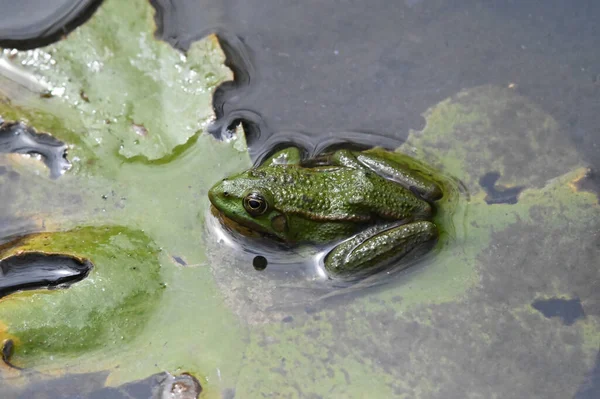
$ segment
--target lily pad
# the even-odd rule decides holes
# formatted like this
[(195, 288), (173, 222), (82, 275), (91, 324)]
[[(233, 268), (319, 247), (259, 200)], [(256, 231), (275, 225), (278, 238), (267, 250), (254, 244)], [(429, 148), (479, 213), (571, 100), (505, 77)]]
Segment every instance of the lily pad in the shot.
[[(592, 367), (600, 344), (599, 315), (588, 310), (598, 302), (596, 260), (600, 254), (597, 239), (599, 206), (596, 194), (578, 189), (580, 180), (590, 173), (551, 116), (511, 89), (487, 86), (466, 89), (425, 112), (426, 128), (412, 134), (399, 151), (437, 168), (466, 187), (443, 222), (449, 234), (438, 253), (382, 284), (323, 301), (305, 293), (316, 288), (301, 273), (291, 270), (285, 287), (253, 267), (247, 257), (228, 248), (230, 237), (211, 234), (207, 191), (217, 180), (251, 166), (241, 131), (231, 142), (218, 142), (204, 130), (212, 118), (212, 88), (231, 77), (215, 37), (204, 38), (183, 55), (153, 37), (153, 11), (146, 0), (106, 0), (92, 19), (55, 45), (26, 52), (5, 50), (0, 85), (0, 115), (7, 121), (18, 121), (67, 143), (74, 167), (57, 180), (51, 180), (40, 161), (20, 154), (0, 155), (0, 240), (4, 257), (25, 251), (61, 253), (90, 260), (95, 265), (89, 277), (65, 289), (28, 291), (7, 296), (0, 303), (1, 338), (14, 342), (11, 362), (27, 371), (2, 367), (2, 383), (16, 387), (47, 376), (100, 375), (108, 387), (124, 386), (160, 372), (194, 374), (203, 388), (203, 397), (239, 396), (340, 397), (492, 397), (501, 392), (506, 397), (572, 397)], [(579, 299), (584, 315), (567, 324), (557, 317), (546, 318), (533, 304), (549, 298)], [(508, 193), (511, 201), (497, 200), (499, 193)]]
[[(4, 75), (21, 84), (28, 83), (30, 88), (51, 99), (14, 95), (10, 97), (11, 105), (25, 105), (29, 113), (10, 111), (11, 107), (0, 108), (4, 119), (34, 120), (37, 129), (46, 129), (75, 145), (72, 155), (85, 159), (78, 151), (85, 144), (97, 159), (106, 161), (103, 166), (114, 164), (114, 158), (118, 153), (121, 160), (157, 160), (166, 157), (200, 131), (213, 119), (212, 92), (218, 84), (231, 78), (231, 72), (223, 64), (223, 55), (214, 36), (195, 43), (186, 54), (173, 50), (168, 44), (154, 38), (153, 10), (146, 1), (129, 2), (107, 1), (85, 25), (72, 33), (68, 39), (48, 47), (24, 52), (4, 50), (4, 57), (21, 67), (11, 74), (5, 69)], [(40, 112), (45, 113), (48, 120), (36, 120)]]
[(155, 307), (164, 289), (161, 279), (157, 246), (142, 233), (118, 227), (105, 227), (99, 226), (58, 233), (42, 233), (23, 237), (0, 253), (2, 259), (12, 256), (42, 249), (47, 253), (66, 253), (91, 262), (95, 265), (87, 278), (67, 289), (58, 289), (51, 291), (25, 291), (3, 298), (0, 307), (0, 319), (6, 328), (0, 334), (0, 341), (12, 338), (18, 350), (18, 355), (37, 366), (47, 362), (49, 354), (74, 354), (96, 350), (106, 351), (132, 339), (143, 329), (149, 315)]

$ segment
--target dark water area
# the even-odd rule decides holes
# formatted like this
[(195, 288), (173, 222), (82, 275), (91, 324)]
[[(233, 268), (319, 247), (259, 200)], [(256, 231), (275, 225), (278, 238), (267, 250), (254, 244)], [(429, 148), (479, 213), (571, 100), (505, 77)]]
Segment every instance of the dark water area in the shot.
[[(585, 159), (597, 168), (600, 164), (600, 114), (596, 111), (600, 103), (600, 56), (596, 50), (600, 38), (600, 3), (593, 0), (519, 1), (465, 1), (458, 5), (440, 1), (405, 0), (400, 2), (376, 1), (316, 1), (288, 4), (275, 1), (150, 0), (156, 10), (157, 36), (185, 51), (193, 41), (215, 31), (219, 36), (236, 80), (223, 85), (215, 95), (214, 105), (219, 121), (213, 129), (217, 135), (226, 135), (231, 124), (243, 121), (253, 158), (257, 160), (276, 144), (292, 141), (309, 149), (349, 141), (394, 148), (405, 139), (410, 129), (422, 129), (424, 121), (421, 114), (429, 107), (463, 88), (489, 83), (504, 86), (515, 84), (519, 93), (540, 105), (560, 122), (561, 129), (575, 144)], [(86, 19), (100, 2), (91, 0), (44, 2), (29, 0), (24, 3), (7, 2), (0, 19), (0, 46), (26, 48), (47, 43), (31, 40), (37, 38), (59, 39), (53, 31), (67, 32)]]
[(74, 375), (66, 375), (51, 381), (37, 381), (35, 376), (32, 376), (32, 383), (20, 393), (3, 391), (3, 398), (26, 399), (58, 398), (69, 399), (122, 399), (141, 398), (164, 399), (189, 399), (196, 398), (202, 391), (202, 387), (196, 378), (188, 374), (174, 375), (165, 372), (155, 374), (144, 379), (124, 384), (117, 387), (104, 387), (108, 375), (108, 371)]
[(0, 4), (2, 12), (0, 27), (0, 47), (28, 49), (50, 44), (64, 36), (91, 17), (103, 0), (51, 0), (47, 1), (33, 0), (24, 0), (20, 1), (2, 0)]
[(485, 200), (487, 204), (516, 204), (518, 195), (525, 187), (522, 186), (506, 188), (496, 186), (497, 181), (502, 176), (497, 172), (489, 172), (480, 178), (479, 184), (487, 193)]
[(260, 147), (283, 132), (301, 132), (314, 141), (333, 138), (344, 139), (348, 132), (376, 132), (394, 140), (403, 140), (411, 129), (420, 129), (424, 123), (420, 114), (432, 105), (464, 88), (489, 83), (504, 86), (515, 84), (519, 92), (539, 104), (559, 121), (562, 131), (571, 138), (586, 160), (597, 167), (600, 163), (600, 115), (596, 111), (600, 103), (600, 56), (596, 48), (600, 38), (600, 3), (592, 0), (570, 1), (466, 1), (459, 4), (436, 1), (313, 1), (290, 4), (273, 1), (154, 1), (159, 10), (159, 35), (178, 48), (186, 49), (193, 40), (211, 31), (222, 32), (222, 38), (231, 43), (230, 58), (243, 72), (235, 74), (239, 85), (220, 94), (214, 104), (228, 120), (245, 117), (258, 126), (260, 137), (252, 136), (251, 146)]
[(576, 393), (573, 399), (591, 399), (600, 397), (600, 350), (596, 358), (595, 365), (593, 369), (586, 378)]
[(597, 171), (591, 170), (584, 178), (579, 181), (577, 185), (580, 190), (592, 192), (597, 194), (599, 203), (600, 203), (600, 175)]
[(537, 300), (532, 303), (533, 308), (541, 312), (544, 316), (549, 318), (554, 317), (561, 319), (565, 325), (572, 325), (576, 320), (585, 316), (584, 310), (580, 300), (576, 298), (574, 299), (552, 298), (551, 299)]
[(48, 254), (36, 252), (26, 252), (0, 259), (0, 298), (20, 290), (46, 288), (65, 287), (76, 282), (80, 281), (88, 275), (93, 266), (91, 262), (74, 258), (69, 256), (57, 254)]

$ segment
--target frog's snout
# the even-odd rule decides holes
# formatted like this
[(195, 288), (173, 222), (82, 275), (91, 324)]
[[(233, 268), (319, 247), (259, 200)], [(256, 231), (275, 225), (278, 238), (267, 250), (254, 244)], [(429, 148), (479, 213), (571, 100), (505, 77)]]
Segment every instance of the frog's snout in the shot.
[(212, 187), (208, 192), (209, 201), (215, 206), (216, 194)]
[(208, 196), (210, 201), (214, 206), (218, 206), (219, 200), (226, 196), (227, 196), (227, 194), (224, 190), (224, 186), (225, 178), (218, 183), (211, 187), (208, 192)]

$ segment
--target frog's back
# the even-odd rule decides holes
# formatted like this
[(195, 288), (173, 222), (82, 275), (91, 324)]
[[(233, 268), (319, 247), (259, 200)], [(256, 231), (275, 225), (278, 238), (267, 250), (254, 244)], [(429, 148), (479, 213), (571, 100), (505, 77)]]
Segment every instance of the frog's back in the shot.
[(311, 220), (330, 221), (369, 222), (377, 218), (389, 220), (404, 220), (424, 212), (424, 216), (432, 210), (425, 201), (417, 198), (414, 194), (397, 183), (387, 180), (368, 170), (331, 166), (307, 168), (294, 165), (277, 165), (269, 175), (268, 182), (275, 199), (275, 208), (288, 215), (298, 215)]

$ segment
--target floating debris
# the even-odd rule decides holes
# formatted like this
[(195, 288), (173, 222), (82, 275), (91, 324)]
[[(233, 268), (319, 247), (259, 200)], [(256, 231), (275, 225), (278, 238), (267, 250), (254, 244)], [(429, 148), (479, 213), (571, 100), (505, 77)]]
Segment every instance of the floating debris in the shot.
[(186, 373), (176, 376), (166, 373), (164, 375), (164, 379), (161, 383), (160, 393), (157, 397), (157, 399), (197, 399), (202, 390), (201, 386), (197, 379), (191, 375)]

